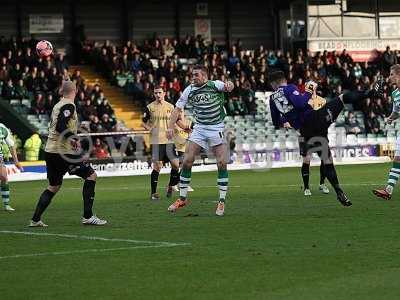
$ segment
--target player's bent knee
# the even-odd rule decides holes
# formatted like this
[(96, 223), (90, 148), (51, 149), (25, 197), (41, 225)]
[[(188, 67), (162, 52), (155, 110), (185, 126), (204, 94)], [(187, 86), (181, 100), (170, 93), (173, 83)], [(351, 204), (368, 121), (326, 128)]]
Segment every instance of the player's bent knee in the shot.
[(152, 167), (154, 171), (159, 172), (160, 172), (161, 168), (161, 163), (157, 162), (154, 162)]
[(180, 169), (179, 168), (179, 160), (175, 159), (176, 160), (172, 160), (171, 163), (171, 167), (176, 170)]
[(186, 168), (192, 168), (192, 167), (194, 160), (195, 159), (189, 158), (185, 158), (183, 162), (183, 164), (182, 168), (188, 169)]
[(95, 172), (93, 172), (90, 176), (85, 179), (89, 180), (96, 181), (97, 177), (97, 173)]
[(224, 160), (219, 160), (218, 162), (217, 160), (217, 165), (218, 169), (226, 169), (227, 165), (227, 162)]
[(61, 186), (62, 185), (53, 186), (49, 185), (47, 189), (51, 192), (55, 194), (60, 190)]

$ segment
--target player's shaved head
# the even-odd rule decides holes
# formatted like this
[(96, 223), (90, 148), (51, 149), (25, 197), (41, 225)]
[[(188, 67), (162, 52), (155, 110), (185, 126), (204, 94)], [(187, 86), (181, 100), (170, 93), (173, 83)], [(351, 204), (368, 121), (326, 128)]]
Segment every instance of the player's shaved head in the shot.
[(69, 97), (73, 97), (74, 99), (77, 90), (76, 85), (75, 83), (69, 80), (64, 80), (62, 83), (61, 89), (60, 91), (63, 97), (67, 98)]
[(208, 75), (208, 71), (207, 67), (206, 67), (203, 65), (196, 65), (193, 67), (193, 71), (200, 71), (206, 76)]
[(276, 90), (280, 85), (285, 83), (286, 82), (286, 78), (284, 72), (280, 71), (273, 71), (275, 72), (271, 72), (268, 77), (269, 82), (273, 89)]
[(196, 65), (193, 67), (192, 76), (192, 81), (195, 86), (200, 86), (206, 83), (208, 79), (208, 71), (206, 67), (202, 65)]

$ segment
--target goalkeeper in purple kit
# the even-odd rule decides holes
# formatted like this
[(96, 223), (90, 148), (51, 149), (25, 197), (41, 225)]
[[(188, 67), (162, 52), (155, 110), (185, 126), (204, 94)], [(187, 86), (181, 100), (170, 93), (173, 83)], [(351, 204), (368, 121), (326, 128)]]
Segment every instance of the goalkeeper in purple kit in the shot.
[(344, 106), (342, 96), (332, 101), (328, 102), (325, 106), (318, 110), (314, 110), (308, 103), (310, 99), (316, 92), (317, 84), (311, 81), (307, 83), (305, 94), (300, 93), (296, 86), (288, 83), (283, 72), (277, 71), (270, 74), (269, 80), (274, 90), (270, 97), (270, 105), (272, 120), (275, 127), (281, 127), (285, 123), (289, 123), (294, 129), (299, 130), (304, 143), (308, 144), (307, 155), (317, 152), (324, 164), (325, 171), (325, 175), (337, 194), (337, 200), (344, 206), (348, 206), (353, 205), (341, 188), (339, 183), (330, 150), (327, 136), (329, 126), (334, 123)]

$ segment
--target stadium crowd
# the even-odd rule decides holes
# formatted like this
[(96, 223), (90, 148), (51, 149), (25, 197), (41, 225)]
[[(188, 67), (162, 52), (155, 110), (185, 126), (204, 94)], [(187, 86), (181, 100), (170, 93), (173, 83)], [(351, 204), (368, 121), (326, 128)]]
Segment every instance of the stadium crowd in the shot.
[[(228, 115), (256, 115), (255, 91), (269, 91), (268, 75), (270, 71), (280, 69), (286, 73), (289, 82), (295, 84), (303, 92), (306, 80), (313, 80), (319, 83), (318, 93), (329, 100), (344, 92), (348, 92), (347, 101), (353, 104), (355, 110), (361, 110), (364, 114), (364, 124), (360, 124), (358, 119), (351, 112), (346, 116), (345, 125), (348, 133), (381, 133), (379, 118), (386, 116), (391, 110), (390, 86), (386, 85), (382, 99), (372, 99), (367, 97), (367, 91), (371, 89), (379, 76), (388, 74), (389, 67), (400, 60), (400, 51), (392, 51), (388, 48), (382, 53), (378, 53), (374, 61), (361, 63), (353, 61), (346, 51), (340, 53), (326, 52), (313, 54), (300, 50), (294, 53), (265, 49), (262, 45), (254, 50), (243, 49), (240, 39), (228, 49), (219, 45), (214, 41), (208, 45), (199, 37), (188, 36), (181, 40), (167, 38), (147, 40), (140, 44), (128, 41), (119, 48), (108, 41), (103, 43), (86, 41), (83, 46), (83, 58), (88, 63), (94, 64), (98, 70), (113, 83), (122, 87), (138, 102), (144, 106), (152, 100), (152, 89), (157, 82), (166, 89), (168, 101), (175, 103), (183, 90), (190, 83), (192, 67), (196, 63), (201, 63), (208, 67), (211, 80), (231, 78), (235, 85), (234, 91), (226, 98), (225, 104)], [(34, 38), (18, 40), (14, 37), (8, 40), (0, 36), (0, 90), (3, 99), (31, 99), (30, 114), (50, 114), (53, 106), (59, 100), (58, 87), (63, 77), (67, 76), (69, 64), (61, 53), (45, 59), (38, 58), (33, 50), (37, 42)], [(77, 83), (78, 92), (75, 102), (83, 130), (91, 132), (106, 132), (118, 130), (114, 112), (99, 85), (89, 86), (82, 77), (78, 69), (70, 77)], [(94, 157), (108, 157), (109, 153), (101, 139), (95, 139)]]
[[(63, 54), (57, 54), (53, 57), (47, 57), (45, 60), (37, 56), (33, 50), (38, 41), (33, 38), (20, 41), (14, 38), (7, 40), (2, 36), (0, 39), (0, 94), (4, 100), (20, 99), (18, 100), (30, 99), (30, 108), (26, 113), (40, 115), (50, 115), (53, 107), (59, 101), (59, 87), (62, 79), (69, 75), (68, 70), (69, 65)], [(70, 78), (77, 83), (78, 91), (75, 101), (79, 118), (82, 125), (81, 129), (87, 132), (104, 132), (117, 131), (118, 128), (113, 109), (104, 95), (99, 85), (89, 86), (82, 77), (79, 70), (75, 70)], [(102, 158), (109, 155), (107, 148), (101, 140), (96, 139), (93, 141), (95, 146), (92, 155), (95, 157)]]
[[(210, 78), (224, 80), (228, 78), (232, 79), (235, 84), (235, 89), (226, 100), (225, 104), (228, 115), (240, 115), (255, 114), (257, 107), (255, 103), (255, 91), (266, 91), (271, 90), (268, 81), (268, 73), (272, 70), (281, 69), (287, 74), (289, 83), (295, 84), (303, 92), (306, 80), (313, 80), (319, 83), (319, 94), (329, 100), (344, 92), (349, 92), (347, 102), (354, 104), (354, 109), (363, 111), (365, 118), (365, 132), (370, 133), (380, 132), (377, 117), (384, 117), (391, 110), (390, 87), (386, 85), (383, 99), (371, 99), (366, 96), (367, 92), (372, 88), (379, 76), (388, 74), (389, 67), (400, 60), (400, 51), (391, 51), (389, 47), (382, 53), (377, 52), (376, 59), (372, 62), (356, 63), (345, 50), (340, 53), (326, 51), (314, 54), (300, 50), (293, 54), (279, 50), (270, 50), (260, 46), (255, 50), (245, 50), (239, 40), (227, 50), (219, 46), (214, 40), (210, 45), (206, 45), (200, 37), (187, 37), (180, 41), (176, 39), (171, 40), (167, 38), (161, 39), (146, 40), (141, 44), (136, 44), (130, 40), (120, 47), (113, 45), (107, 40), (103, 44), (86, 42), (84, 47), (87, 58), (96, 65), (97, 69), (114, 83), (124, 87), (128, 93), (133, 95), (133, 99), (140, 102), (143, 106), (151, 101), (152, 88), (156, 82), (161, 83), (167, 92), (167, 98), (170, 102), (175, 103), (183, 89), (190, 83), (192, 64), (196, 62), (204, 64), (209, 68)], [(349, 133), (357, 125), (349, 125)]]

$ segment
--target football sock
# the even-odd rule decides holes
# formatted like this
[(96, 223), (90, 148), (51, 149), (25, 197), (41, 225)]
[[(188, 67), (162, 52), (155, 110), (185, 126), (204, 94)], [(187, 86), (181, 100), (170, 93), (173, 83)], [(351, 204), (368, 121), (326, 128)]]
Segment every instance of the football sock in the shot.
[(321, 159), (320, 172), (320, 185), (324, 184), (326, 176), (325, 175), (325, 167), (323, 162)]
[(2, 200), (4, 205), (8, 205), (9, 203), (9, 194), (10, 196), (9, 188), (9, 184), (7, 183), (3, 183), (2, 181), (1, 186), (1, 192)]
[(342, 192), (342, 190), (340, 187), (339, 181), (338, 180), (336, 171), (334, 166), (331, 162), (330, 164), (325, 164), (325, 174), (328, 180), (335, 190), (336, 193)]
[(172, 168), (171, 171), (170, 175), (169, 186), (176, 186), (174, 185), (178, 184), (180, 178), (179, 175), (179, 170)]
[(84, 210), (84, 218), (87, 219), (91, 218), (93, 215), (92, 209), (94, 200), (95, 193), (95, 189), (96, 181), (86, 179), (84, 182), (82, 196), (83, 194)]
[(218, 177), (217, 182), (219, 190), (219, 201), (225, 202), (225, 200), (228, 188), (228, 182), (229, 180), (228, 175), (228, 171), (225, 169), (218, 169)]
[(389, 194), (392, 194), (393, 192), (394, 187), (396, 184), (400, 176), (400, 162), (393, 162), (393, 167), (390, 169), (389, 174), (386, 190)]
[(183, 168), (181, 172), (180, 179), (179, 187), (180, 191), (180, 199), (182, 200), (186, 200), (187, 197), (188, 187), (190, 185), (191, 177), (191, 169), (189, 169)]
[(154, 170), (153, 170), (151, 174), (151, 192), (152, 194), (156, 193), (157, 189), (158, 182), (159, 172), (158, 172)]
[(46, 209), (50, 203), (55, 194), (47, 189), (41, 194), (41, 195), (38, 202), (33, 216), (32, 219), (34, 222), (38, 222), (41, 218), (41, 216)]
[(301, 172), (302, 178), (303, 179), (304, 189), (309, 189), (309, 176), (310, 164), (303, 163), (301, 168)]

